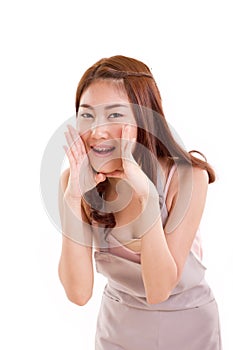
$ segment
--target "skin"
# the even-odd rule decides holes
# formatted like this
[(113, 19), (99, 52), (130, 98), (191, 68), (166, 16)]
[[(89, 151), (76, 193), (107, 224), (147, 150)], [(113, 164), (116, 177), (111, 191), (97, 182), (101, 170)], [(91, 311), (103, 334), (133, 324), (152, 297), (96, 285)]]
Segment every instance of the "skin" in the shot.
[[(122, 170), (121, 149), (121, 140), (124, 130), (123, 128), (128, 125), (131, 126), (127, 137), (132, 140), (136, 139), (137, 131), (136, 122), (130, 106), (126, 92), (119, 90), (118, 84), (113, 81), (103, 81), (105, 80), (92, 83), (90, 87), (81, 95), (80, 106), (77, 116), (77, 129), (81, 136), (87, 152), (89, 156), (90, 162), (96, 171), (104, 173), (109, 177), (108, 173), (114, 173), (115, 170)], [(114, 146), (117, 148), (110, 156), (98, 158), (92, 150), (91, 146), (97, 146), (95, 145)]]
[[(71, 166), (61, 175), (60, 188), (60, 210), (61, 220), (66, 215), (64, 202), (68, 204), (77, 215), (87, 221), (85, 214), (80, 208), (82, 193), (91, 188), (108, 177), (110, 181), (106, 200), (113, 201), (116, 197), (116, 184), (122, 180), (132, 191), (132, 199), (126, 207), (114, 213), (118, 227), (132, 221), (144, 209), (149, 197), (153, 199), (149, 202), (154, 214), (159, 212), (159, 200), (157, 190), (131, 156), (137, 133), (134, 117), (130, 108), (121, 108), (105, 109), (115, 103), (127, 105), (129, 103), (126, 93), (118, 88), (114, 81), (98, 81), (91, 84), (83, 94), (79, 105), (85, 105), (79, 111), (77, 119), (77, 131), (69, 126), (66, 136), (69, 147), (64, 147)], [(166, 300), (180, 279), (186, 259), (189, 253), (201, 219), (205, 204), (208, 182), (208, 177), (206, 172), (198, 168), (193, 168), (190, 174), (185, 167), (181, 168), (173, 175), (166, 202), (169, 213), (167, 224), (164, 229), (160, 218), (156, 220), (148, 232), (142, 237), (137, 245), (130, 243), (128, 247), (141, 253), (142, 276), (146, 292), (147, 302), (153, 304)], [(64, 236), (62, 252), (59, 267), (59, 276), (69, 299), (79, 305), (84, 305), (92, 295), (93, 281), (92, 248), (83, 246)], [(78, 188), (77, 183), (81, 173), (81, 164), (88, 154), (89, 161), (86, 165), (90, 181), (86, 184), (86, 189)], [(116, 147), (110, 157), (95, 157), (91, 147), (99, 144)], [(167, 162), (165, 158), (160, 163), (166, 177), (168, 171)], [(118, 113), (118, 109), (124, 117), (117, 116), (112, 122), (112, 113)], [(177, 223), (175, 219), (178, 212), (181, 219)], [(187, 194), (187, 189), (192, 183), (192, 191)], [(99, 173), (94, 173), (93, 168)], [(132, 226), (132, 232), (136, 229)]]

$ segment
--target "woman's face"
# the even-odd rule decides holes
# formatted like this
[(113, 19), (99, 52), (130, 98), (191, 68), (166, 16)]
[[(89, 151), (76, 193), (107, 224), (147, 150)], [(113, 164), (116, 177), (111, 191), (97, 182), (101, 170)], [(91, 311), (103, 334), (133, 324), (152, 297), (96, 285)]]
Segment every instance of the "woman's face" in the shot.
[(79, 109), (77, 115), (77, 129), (79, 132), (84, 143), (91, 165), (97, 172), (110, 173), (116, 170), (122, 169), (121, 152), (121, 142), (123, 125), (130, 124), (130, 139), (136, 139), (137, 135), (137, 128), (136, 123), (127, 94), (119, 85), (119, 82), (112, 80), (99, 80), (92, 83), (82, 94), (80, 101)]

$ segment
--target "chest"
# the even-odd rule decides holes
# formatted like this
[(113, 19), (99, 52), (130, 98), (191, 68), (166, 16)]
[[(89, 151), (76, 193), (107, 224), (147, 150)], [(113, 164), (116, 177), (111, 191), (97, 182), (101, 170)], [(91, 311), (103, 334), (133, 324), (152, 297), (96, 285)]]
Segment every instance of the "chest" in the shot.
[[(140, 252), (141, 246), (141, 239), (134, 239), (135, 226), (137, 221), (141, 214), (142, 208), (141, 204), (139, 200), (133, 196), (131, 199), (122, 205), (118, 209), (113, 211), (115, 219), (116, 225), (111, 231), (110, 235), (114, 237), (115, 241), (119, 242), (119, 246), (123, 245), (127, 248), (135, 252)], [(109, 197), (106, 201), (105, 208), (108, 211), (110, 211), (113, 200), (109, 202)], [(111, 204), (108, 208), (107, 203)]]

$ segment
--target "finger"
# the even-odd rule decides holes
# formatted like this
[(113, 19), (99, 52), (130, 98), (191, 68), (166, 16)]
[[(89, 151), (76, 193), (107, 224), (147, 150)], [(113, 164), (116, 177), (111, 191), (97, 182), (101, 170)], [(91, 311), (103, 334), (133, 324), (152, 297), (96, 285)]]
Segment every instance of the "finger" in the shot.
[(79, 136), (74, 128), (72, 131), (72, 126), (68, 126), (68, 132), (65, 133), (67, 140), (68, 143), (75, 159), (76, 159), (76, 163), (77, 161), (78, 163), (80, 156), (82, 156), (81, 145), (79, 141), (80, 140), (80, 136)]
[(99, 173), (95, 175), (95, 179), (96, 183), (97, 184), (106, 180), (106, 175), (102, 173)]
[(73, 169), (75, 167), (76, 163), (75, 159), (72, 152), (71, 152), (70, 148), (65, 145), (63, 145), (63, 147), (64, 149), (70, 164), (71, 169)]
[(123, 171), (117, 170), (116, 171), (109, 173), (105, 174), (106, 176), (106, 177), (121, 178), (123, 179), (125, 176)]
[(125, 154), (127, 146), (127, 129), (125, 124), (122, 129), (121, 145), (122, 157), (125, 158), (126, 154)]
[(86, 149), (83, 141), (80, 135), (79, 134), (78, 144), (79, 142), (81, 152), (84, 156), (84, 153), (86, 156), (87, 151), (86, 153)]
[(72, 138), (69, 132), (64, 132), (65, 137), (68, 145), (69, 146), (69, 150), (72, 154), (75, 159), (74, 144)]
[(74, 142), (76, 142), (80, 136), (79, 135), (76, 130), (72, 125), (68, 124), (67, 123), (67, 127)]
[(128, 159), (132, 159), (132, 151), (133, 143), (130, 136), (131, 132), (131, 128), (130, 125), (125, 125), (122, 130), (122, 154), (123, 158)]
[(79, 142), (80, 137), (76, 130), (70, 125), (69, 124), (67, 125), (68, 131), (70, 136), (69, 137), (70, 142), (72, 142), (71, 146), (72, 150), (74, 153), (76, 157), (77, 157), (80, 151), (80, 147)]
[(69, 146), (70, 147), (66, 148), (67, 152), (66, 153), (69, 160), (70, 166), (72, 172), (75, 173), (76, 171), (77, 164), (78, 164), (81, 158), (80, 155), (80, 146), (78, 145), (74, 145), (74, 141), (73, 143), (70, 133), (69, 135), (69, 132), (65, 132), (65, 137), (66, 135), (67, 142)]
[(78, 147), (82, 154), (86, 154), (86, 150), (83, 142), (79, 133), (72, 125), (68, 124), (67, 126), (69, 131), (70, 131), (71, 136), (74, 143), (74, 145), (78, 146), (80, 147)]
[(131, 125), (126, 125), (126, 129), (125, 133), (126, 133), (125, 137), (127, 141), (126, 144), (126, 150), (127, 154), (132, 160), (134, 159), (132, 155), (133, 151), (133, 148), (136, 142), (136, 138), (131, 136), (133, 135), (132, 132), (133, 130)]
[(65, 137), (68, 145), (70, 147), (68, 147), (71, 152), (73, 142), (71, 137), (69, 133), (70, 132), (64, 132)]

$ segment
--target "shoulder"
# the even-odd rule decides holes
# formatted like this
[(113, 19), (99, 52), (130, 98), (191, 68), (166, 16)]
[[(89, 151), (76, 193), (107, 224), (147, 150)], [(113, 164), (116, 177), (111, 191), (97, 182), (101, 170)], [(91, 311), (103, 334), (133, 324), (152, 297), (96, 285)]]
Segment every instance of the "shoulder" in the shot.
[(193, 176), (194, 184), (206, 187), (207, 188), (209, 183), (209, 179), (208, 172), (204, 169), (202, 169), (198, 167), (193, 167)]
[(209, 181), (209, 179), (207, 171), (198, 167), (183, 165), (177, 165), (175, 171), (171, 180), (167, 195), (167, 201), (166, 199), (168, 209), (172, 207), (178, 196), (183, 198), (187, 196), (190, 198), (193, 194), (206, 195), (207, 190)]
[(198, 184), (203, 185), (208, 185), (208, 174), (206, 170), (200, 168), (200, 167), (188, 165), (178, 165), (176, 169), (175, 173), (177, 180), (187, 181), (191, 181), (193, 184), (194, 185)]
[(204, 186), (208, 186), (209, 180), (207, 171), (196, 166), (186, 165), (177, 165), (172, 179), (171, 182), (171, 188), (173, 186), (176, 191), (177, 191), (183, 187), (186, 183), (190, 183), (194, 186), (199, 186), (197, 185)]

